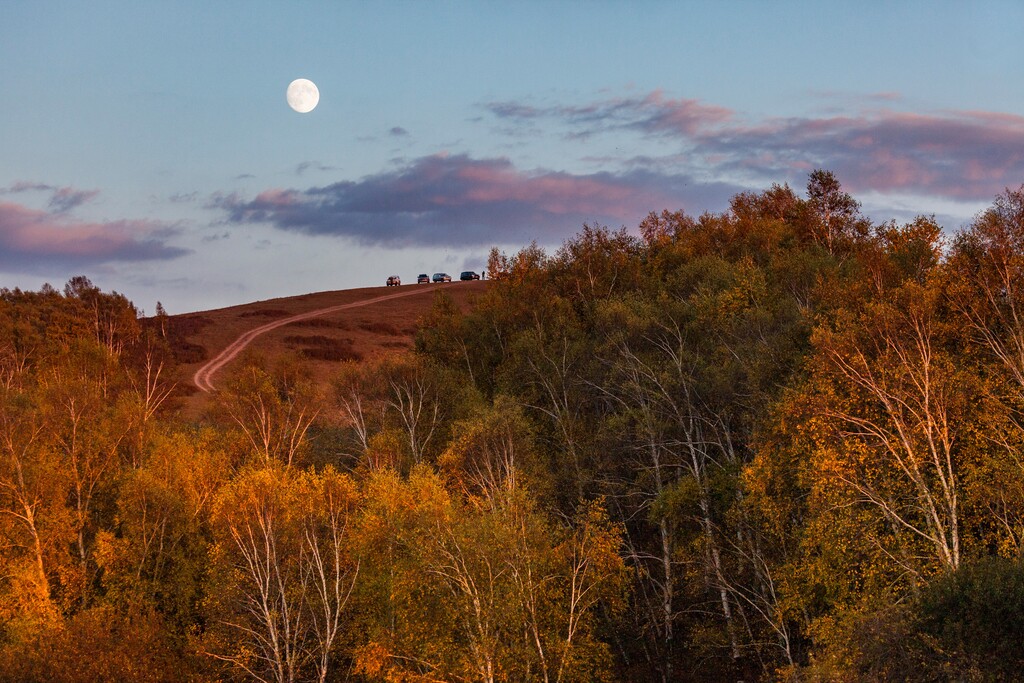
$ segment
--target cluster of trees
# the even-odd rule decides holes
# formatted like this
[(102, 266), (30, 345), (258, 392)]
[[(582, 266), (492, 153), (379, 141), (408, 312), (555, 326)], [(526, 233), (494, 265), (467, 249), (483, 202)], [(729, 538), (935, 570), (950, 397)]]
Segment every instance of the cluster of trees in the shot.
[(510, 258), (494, 250), (488, 269), (499, 282), (470, 314), (438, 308), (418, 347), (423, 355), (462, 374), (488, 401), (509, 400), (522, 407), (551, 485), (552, 503), (568, 514), (582, 501), (600, 499), (623, 530), (623, 556), (633, 575), (628, 608), (612, 627), (619, 674), (629, 680), (940, 680), (953, 674), (965, 680), (1000, 680), (1019, 675), (1021, 620), (1024, 403), (1024, 194), (1024, 189), (1006, 192), (957, 234), (947, 234), (929, 217), (873, 225), (829, 171), (815, 171), (802, 198), (786, 186), (737, 195), (722, 214), (651, 213), (639, 226), (639, 235), (587, 226), (551, 256), (532, 245)]
[(165, 407), (169, 404), (167, 321), (161, 315), (144, 325), (130, 302), (76, 277), (63, 291), (0, 291), (0, 679), (21, 681), (338, 680), (601, 680), (612, 668), (612, 653), (600, 634), (602, 610), (625, 609), (629, 573), (621, 549), (621, 531), (598, 499), (588, 501), (566, 518), (539, 504), (520, 465), (535, 457), (521, 409), (510, 401), (484, 406), (456, 392), (458, 376), (423, 359), (407, 358), (342, 371), (327, 396), (295, 362), (268, 363), (250, 357), (203, 424), (180, 424)]
[(526, 681), (665, 680), (1003, 680), (1024, 666), (1018, 643), (1024, 627), (1024, 300), (1024, 192), (1008, 191), (957, 235), (946, 236), (932, 219), (873, 225), (829, 172), (815, 171), (802, 198), (785, 186), (736, 196), (721, 214), (651, 213), (634, 233), (587, 226), (552, 255), (532, 245), (509, 257), (493, 250), (488, 267), (496, 280), (468, 313), (440, 293), (421, 326), (413, 356), (340, 366), (328, 390), (295, 359), (247, 358), (202, 423), (184, 424), (174, 417), (167, 316), (143, 321), (127, 299), (75, 277), (63, 291), (0, 291), (0, 678), (7, 680)]

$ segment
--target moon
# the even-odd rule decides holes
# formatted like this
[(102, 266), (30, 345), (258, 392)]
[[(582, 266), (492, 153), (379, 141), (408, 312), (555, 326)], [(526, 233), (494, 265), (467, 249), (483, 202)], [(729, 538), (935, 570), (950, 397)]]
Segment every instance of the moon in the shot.
[(286, 92), (286, 99), (289, 106), (295, 111), (301, 113), (307, 113), (313, 110), (317, 105), (319, 101), (319, 91), (316, 85), (308, 79), (301, 78), (292, 81), (289, 85)]

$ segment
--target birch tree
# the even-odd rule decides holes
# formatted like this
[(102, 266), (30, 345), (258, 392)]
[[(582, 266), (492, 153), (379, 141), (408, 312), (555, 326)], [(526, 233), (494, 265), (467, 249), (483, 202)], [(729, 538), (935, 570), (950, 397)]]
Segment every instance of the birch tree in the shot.
[(264, 463), (277, 462), (292, 465), (300, 459), (307, 444), (307, 433), (321, 411), (315, 386), (288, 367), (272, 374), (256, 362), (249, 362), (229, 385), (224, 407), (233, 422), (239, 427), (251, 451)]
[(837, 458), (828, 460), (829, 473), (848, 487), (851, 504), (870, 506), (891, 523), (897, 534), (906, 535), (923, 543), (938, 566), (954, 571), (962, 561), (962, 475), (964, 455), (960, 444), (968, 410), (967, 394), (972, 381), (943, 347), (938, 307), (941, 295), (934, 289), (908, 282), (888, 300), (869, 305), (860, 316), (842, 321), (836, 331), (819, 330), (814, 341), (820, 351), (819, 378), (835, 385), (836, 392), (826, 392), (826, 416), (834, 421), (836, 442), (826, 448)]
[(212, 615), (219, 626), (218, 635), (210, 642), (209, 654), (256, 679), (281, 683), (309, 680), (327, 681), (336, 643), (344, 626), (345, 609), (358, 573), (358, 562), (350, 556), (348, 529), (358, 499), (354, 483), (329, 468), (321, 474), (299, 473), (275, 465), (245, 472), (221, 490), (214, 508), (215, 558), (221, 570), (220, 585), (225, 589)]

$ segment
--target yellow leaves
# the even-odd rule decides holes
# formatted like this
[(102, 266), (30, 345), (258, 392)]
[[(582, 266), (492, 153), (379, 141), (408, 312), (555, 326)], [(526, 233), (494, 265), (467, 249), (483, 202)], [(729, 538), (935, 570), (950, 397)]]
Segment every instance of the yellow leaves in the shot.
[(578, 580), (584, 604), (591, 605), (604, 600), (616, 608), (621, 607), (626, 591), (626, 584), (629, 573), (622, 556), (624, 529), (621, 524), (612, 522), (607, 513), (603, 500), (596, 500), (584, 504), (578, 514), (575, 527), (558, 549), (566, 564), (568, 578), (575, 585)]
[(398, 470), (405, 459), (404, 455), (405, 447), (402, 441), (402, 434), (396, 429), (385, 429), (370, 437), (364, 457), (366, 466), (370, 471), (385, 470)]
[(533, 444), (532, 431), (519, 406), (509, 398), (499, 395), (493, 403), (469, 418), (455, 423), (452, 430), (453, 436), (438, 460), (439, 471), (443, 473), (449, 486), (465, 496), (478, 499), (486, 504), (501, 491), (517, 488), (526, 483), (535, 491), (543, 485), (544, 477), (539, 473)]
[(361, 495), (355, 482), (349, 475), (339, 472), (331, 466), (327, 466), (318, 473), (311, 471), (306, 471), (303, 476), (303, 481), (306, 491), (300, 495), (310, 506), (314, 507), (319, 511), (328, 513), (341, 510), (348, 512), (354, 512), (360, 502)]
[(391, 654), (387, 648), (377, 642), (370, 642), (357, 648), (354, 653), (354, 673), (372, 678), (379, 678), (390, 665)]
[(271, 464), (263, 467), (244, 469), (218, 492), (212, 518), (215, 543), (212, 553), (214, 590), (207, 608), (212, 622), (209, 639), (214, 655), (244, 671), (314, 670), (325, 676), (359, 569), (359, 554), (350, 532), (362, 497), (353, 479), (329, 466), (318, 472)]
[(555, 667), (564, 660), (565, 680), (587, 680), (590, 674), (571, 674), (585, 671), (593, 673), (608, 663), (605, 658), (594, 659), (602, 650), (593, 633), (596, 605), (603, 602), (618, 610), (628, 576), (619, 552), (622, 532), (598, 503), (583, 507), (571, 528), (551, 523), (523, 488), (497, 489), (486, 505), (451, 494), (434, 470), (420, 466), (405, 480), (392, 470), (372, 473), (365, 481), (358, 535), (363, 561), (363, 600), (371, 600), (376, 613), (370, 641), (355, 652), (357, 667), (365, 676), (382, 681), (480, 680), (488, 669), (498, 678), (524, 679), (538, 676), (541, 665)]
[[(430, 671), (433, 667), (426, 662), (413, 660), (393, 654), (390, 650), (378, 642), (373, 641), (355, 649), (353, 672), (358, 675), (366, 676), (370, 680), (377, 680), (389, 683), (445, 683), (450, 679), (419, 671), (413, 666), (417, 666), (422, 670)], [(403, 660), (408, 666), (402, 666)], [(460, 676), (457, 680), (463, 680)]]
[(460, 473), (467, 459), (469, 450), (473, 447), (475, 439), (473, 433), (463, 432), (452, 439), (444, 450), (438, 457), (437, 464), (440, 471), (446, 473), (452, 480), (460, 480)]
[(401, 575), (415, 564), (415, 558), (424, 546), (424, 538), (432, 538), (446, 528), (451, 514), (451, 499), (439, 477), (426, 467), (416, 467), (406, 480), (393, 470), (382, 470), (370, 473), (361, 483), (362, 493), (362, 505), (352, 529), (353, 544), (359, 555), (367, 561), (370, 576), (376, 567), (389, 574), (398, 574), (397, 579), (387, 577), (389, 601), (399, 591), (413, 590), (410, 585), (395, 586), (394, 580), (404, 581)]
[(61, 612), (50, 596), (48, 586), (41, 583), (37, 568), (30, 557), (16, 558), (8, 556), (5, 561), (4, 580), (7, 590), (0, 597), (0, 621), (9, 629), (13, 627), (24, 628), (27, 624), (42, 625), (59, 622)]
[(264, 368), (254, 359), (231, 380), (220, 407), (241, 431), (240, 441), (246, 444), (251, 454), (264, 462), (274, 460), (290, 465), (301, 460), (307, 448), (307, 432), (319, 414), (321, 402), (316, 384), (287, 364), (282, 364), (270, 371)]

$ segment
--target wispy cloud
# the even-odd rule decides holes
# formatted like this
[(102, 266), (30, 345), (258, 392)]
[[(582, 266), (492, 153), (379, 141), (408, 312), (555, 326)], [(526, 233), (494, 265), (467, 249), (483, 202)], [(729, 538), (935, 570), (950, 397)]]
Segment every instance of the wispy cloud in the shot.
[(0, 189), (0, 193), (6, 194), (11, 193), (19, 193), (37, 191), (51, 191), (54, 187), (54, 186), (42, 183), (26, 181), (18, 181), (6, 188)]
[(696, 142), (699, 150), (723, 154), (725, 165), (751, 170), (764, 175), (786, 174), (818, 166), (833, 169), (852, 191), (906, 192), (968, 200), (989, 199), (1009, 185), (1017, 186), (1024, 178), (1024, 118), (975, 112), (952, 112), (922, 115), (886, 111), (855, 117), (837, 117), (817, 119), (795, 118), (768, 122), (761, 126), (730, 131), (729, 136), (716, 136)]
[(150, 221), (127, 220), (104, 222), (76, 221), (59, 208), (49, 211), (34, 209), (17, 203), (0, 202), (0, 266), (8, 270), (27, 272), (56, 267), (66, 268), (90, 266), (102, 263), (170, 259), (186, 254), (187, 250), (168, 245), (165, 240), (175, 231), (164, 224)]
[(337, 170), (337, 167), (323, 164), (317, 161), (306, 161), (300, 163), (296, 166), (295, 173), (300, 176), (304, 174), (305, 172), (310, 170), (317, 171), (330, 171)]
[(485, 108), (498, 118), (507, 121), (517, 121), (529, 124), (542, 119), (558, 119), (570, 128), (569, 137), (586, 137), (599, 133), (620, 130), (634, 130), (649, 133), (670, 133), (696, 137), (724, 127), (734, 120), (735, 114), (727, 108), (706, 104), (694, 99), (675, 99), (667, 97), (659, 89), (641, 97), (612, 98), (582, 105), (557, 105), (540, 107), (508, 101), (485, 104)]
[(17, 194), (29, 192), (40, 192), (49, 193), (48, 208), (59, 213), (65, 213), (93, 199), (100, 194), (98, 190), (80, 190), (70, 187), (61, 187), (35, 182), (20, 181), (0, 190), (0, 194)]
[(521, 243), (534, 239), (553, 244), (574, 233), (584, 221), (632, 226), (650, 210), (725, 202), (730, 195), (742, 188), (724, 183), (702, 184), (683, 174), (657, 174), (646, 170), (581, 175), (545, 170), (523, 171), (506, 159), (474, 159), (466, 155), (435, 155), (417, 159), (398, 169), (359, 180), (306, 189), (267, 189), (251, 200), (233, 194), (214, 197), (210, 205), (225, 212), (230, 223), (269, 223), (281, 229), (309, 234), (346, 236), (362, 243), (395, 246), (420, 245), (477, 245)]
[(55, 211), (62, 213), (67, 212), (74, 208), (91, 200), (99, 194), (99, 190), (91, 190), (83, 191), (75, 190), (69, 187), (63, 187), (55, 190), (49, 202), (49, 207)]
[(677, 145), (672, 152), (690, 158), (676, 169), (680, 172), (695, 168), (691, 159), (699, 158), (702, 169), (720, 178), (741, 177), (750, 182), (790, 181), (802, 185), (808, 171), (820, 166), (835, 171), (847, 188), (856, 191), (896, 192), (970, 200), (989, 199), (1007, 187), (1024, 182), (1024, 117), (1006, 113), (959, 110), (910, 114), (889, 108), (900, 100), (898, 93), (880, 93), (863, 96), (860, 109), (844, 115), (815, 116), (745, 120), (730, 109), (688, 99), (672, 99), (657, 91), (643, 96), (608, 99), (581, 105), (539, 106), (514, 102), (491, 103), (484, 106), (507, 128), (515, 125), (534, 132), (542, 119), (557, 124), (565, 137), (583, 139), (610, 132), (634, 131), (643, 137), (656, 137)]

